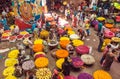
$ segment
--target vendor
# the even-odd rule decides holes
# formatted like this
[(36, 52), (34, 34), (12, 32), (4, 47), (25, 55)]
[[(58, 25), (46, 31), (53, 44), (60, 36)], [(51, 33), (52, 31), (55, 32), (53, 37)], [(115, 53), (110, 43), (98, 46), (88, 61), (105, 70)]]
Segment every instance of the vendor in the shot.
[(6, 17), (2, 16), (2, 20), (0, 20), (0, 21), (3, 25), (4, 26), (4, 30), (9, 30), (10, 29), (7, 23), (7, 21)]
[(66, 48), (69, 52), (71, 54), (75, 53), (74, 52), (74, 47), (70, 44), (68, 44)]
[(71, 65), (69, 61), (68, 62), (68, 58), (65, 58), (65, 60), (63, 64), (62, 63), (62, 68), (64, 76), (69, 76), (70, 74)]
[(13, 33), (16, 35), (20, 34), (19, 33), (19, 28), (16, 24), (16, 26), (14, 26)]
[(81, 38), (79, 39), (84, 40), (85, 36), (85, 31), (83, 29), (79, 29), (77, 30), (79, 35), (81, 35)]
[(27, 73), (26, 71), (26, 78), (24, 79), (36, 79), (34, 73), (32, 71), (28, 71)]
[(15, 67), (15, 71), (14, 75), (17, 77), (21, 77), (23, 74), (23, 70), (21, 66), (21, 65), (16, 64)]
[(118, 32), (117, 32), (115, 36), (120, 38), (120, 31)]

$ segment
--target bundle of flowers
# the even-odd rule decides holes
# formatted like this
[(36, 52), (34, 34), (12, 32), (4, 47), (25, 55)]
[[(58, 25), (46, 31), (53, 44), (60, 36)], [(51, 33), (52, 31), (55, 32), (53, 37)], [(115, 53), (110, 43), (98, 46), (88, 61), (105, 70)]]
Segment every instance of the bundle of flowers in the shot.
[(5, 61), (5, 67), (15, 66), (13, 65), (18, 64), (18, 60), (13, 58), (7, 58)]
[(42, 52), (44, 48), (45, 47), (41, 44), (37, 44), (33, 45), (33, 51), (36, 52)]
[(67, 50), (60, 49), (56, 51), (56, 54), (57, 58), (64, 58), (69, 56), (69, 54)]
[(77, 46), (84, 45), (84, 42), (80, 40), (73, 40), (73, 42), (72, 40), (73, 46)]
[(93, 78), (90, 74), (86, 73), (81, 73), (78, 75), (78, 79), (93, 79)]
[(67, 31), (65, 30), (72, 31), (73, 30), (70, 26), (69, 27), (65, 27), (64, 30)]
[(62, 37), (61, 36), (60, 41), (65, 40), (71, 40), (67, 37)]
[(14, 66), (10, 66), (10, 67), (5, 68), (3, 72), (3, 74), (6, 78), (6, 76), (10, 76), (14, 74), (15, 68)]
[(48, 58), (44, 57), (39, 57), (41, 58), (37, 58), (35, 61), (35, 63), (36, 67), (40, 68), (45, 67), (47, 67), (49, 63)]
[(68, 35), (71, 35), (76, 33), (73, 31), (68, 31), (68, 33), (67, 31)]
[(70, 34), (70, 39), (73, 40), (78, 40), (80, 37), (76, 34), (72, 34), (71, 36)]
[(94, 79), (112, 79), (111, 75), (107, 72), (103, 70), (99, 70), (95, 71), (93, 75)]
[(107, 23), (106, 25), (105, 23), (105, 27), (109, 28), (113, 28), (115, 26), (112, 24)]
[(43, 42), (43, 40), (41, 39), (36, 39), (34, 42), (34, 44), (42, 44)]
[(63, 40), (59, 42), (59, 43), (62, 48), (66, 49), (66, 46), (71, 42), (68, 40)]
[(29, 34), (27, 31), (24, 31), (20, 32), (20, 35), (24, 35)]
[(14, 76), (10, 75), (11, 76), (8, 76), (4, 79), (18, 79)]
[(8, 57), (11, 58), (17, 58), (19, 53), (19, 50), (15, 49), (16, 50), (13, 50), (8, 53)]
[(45, 30), (42, 30), (40, 33), (40, 37), (44, 39), (44, 38), (48, 38), (49, 36), (49, 32)]
[(106, 45), (108, 45), (111, 41), (111, 39), (104, 39), (105, 46)]
[(64, 61), (64, 58), (61, 58), (56, 61), (56, 66), (60, 69), (62, 69), (62, 65)]
[(120, 38), (118, 37), (112, 37), (112, 41), (116, 42), (120, 42)]
[(104, 21), (106, 19), (103, 17), (98, 17), (97, 20), (100, 21)]
[(37, 70), (36, 75), (37, 79), (50, 79), (52, 75), (52, 74), (49, 68), (41, 68)]

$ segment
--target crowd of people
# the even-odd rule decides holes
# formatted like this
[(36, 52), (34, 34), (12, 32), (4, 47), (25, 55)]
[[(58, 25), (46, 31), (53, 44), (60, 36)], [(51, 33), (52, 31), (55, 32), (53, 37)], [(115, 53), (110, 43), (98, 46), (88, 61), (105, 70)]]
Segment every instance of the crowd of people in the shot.
[[(16, 47), (19, 51), (18, 59), (19, 63), (17, 64), (15, 64), (15, 76), (20, 78), (21, 77), (24, 75), (26, 78), (24, 79), (35, 79), (35, 75), (34, 71), (25, 71), (23, 70), (21, 64), (22, 66), (23, 62), (29, 59), (34, 57), (34, 52), (32, 48), (34, 44), (33, 45), (34, 40), (38, 39), (41, 37), (40, 34), (41, 31), (45, 30), (49, 32), (49, 36), (47, 39), (42, 37), (44, 46), (44, 52), (47, 53), (48, 53), (49, 49), (48, 43), (52, 40), (57, 41), (57, 42), (61, 40), (59, 39), (63, 36), (69, 37), (68, 32), (68, 30), (64, 30), (64, 32), (62, 33), (58, 33), (62, 28), (59, 27), (59, 21), (61, 18), (64, 19), (69, 22), (72, 28), (78, 31), (75, 32), (80, 36), (80, 40), (84, 40), (83, 41), (90, 36), (92, 36), (91, 32), (92, 34), (91, 27), (92, 29), (97, 27), (97, 31), (96, 36), (98, 37), (99, 41), (98, 49), (95, 49), (99, 52), (103, 54), (100, 60), (100, 62), (101, 66), (104, 70), (109, 71), (112, 64), (114, 60), (118, 62), (120, 62), (120, 41), (118, 42), (116, 42), (110, 38), (112, 41), (105, 45), (105, 46), (103, 49), (104, 40), (109, 38), (105, 36), (105, 30), (111, 30), (104, 25), (109, 22), (106, 21), (108, 20), (101, 20), (103, 21), (96, 19), (99, 17), (103, 17), (108, 19), (112, 19), (114, 27), (118, 29), (118, 31), (114, 33), (116, 35), (113, 37), (117, 37), (120, 38), (120, 29), (119, 22), (116, 21), (116, 16), (120, 16), (119, 10), (118, 10), (113, 6), (113, 2), (109, 0), (104, 2), (98, 0), (98, 2), (94, 3), (93, 2), (89, 3), (86, 1), (81, 2), (78, 6), (76, 6), (73, 4), (69, 3), (65, 5), (61, 5), (56, 11), (56, 7), (54, 8), (50, 11), (49, 12), (54, 19), (56, 23), (54, 26), (54, 23), (51, 27), (51, 23), (48, 21), (46, 21), (45, 15), (46, 14), (42, 13), (40, 18), (37, 22), (33, 23), (31, 29), (33, 37), (34, 38), (28, 37), (30, 38), (24, 38), (21, 42), (16, 44)], [(57, 75), (61, 72), (62, 72), (64, 76), (69, 76), (71, 71), (71, 56), (72, 58), (75, 54), (75, 48), (71, 42), (68, 46), (67, 44), (66, 50), (70, 53), (69, 57), (66, 57), (65, 60), (62, 65), (62, 70), (54, 69), (52, 79), (60, 79), (59, 75)], [(0, 42), (2, 42), (2, 33), (6, 30), (10, 30), (12, 31), (12, 35), (19, 35), (20, 33), (20, 31), (19, 26), (15, 25), (14, 26), (12, 30), (9, 27), (6, 19), (7, 17), (7, 13), (9, 13), (4, 11), (4, 9), (2, 13), (2, 17), (0, 20), (1, 25), (0, 26)], [(28, 51), (28, 50), (29, 48), (29, 52), (28, 54), (24, 53)], [(60, 47), (58, 46), (58, 48), (62, 48)], [(27, 42), (27, 44), (24, 43)], [(95, 0), (91, 0), (93, 1)]]

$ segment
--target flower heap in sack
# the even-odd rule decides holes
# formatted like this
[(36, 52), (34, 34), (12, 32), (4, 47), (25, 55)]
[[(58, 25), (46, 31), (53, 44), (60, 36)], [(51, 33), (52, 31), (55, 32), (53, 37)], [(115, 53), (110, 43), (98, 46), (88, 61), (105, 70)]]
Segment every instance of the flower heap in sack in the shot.
[(8, 53), (8, 57), (5, 61), (5, 67), (6, 67), (3, 72), (3, 74), (5, 78), (6, 79), (18, 79), (13, 75), (15, 70), (15, 69), (14, 65), (17, 64), (18, 64), (18, 60), (17, 57), (18, 59), (19, 50), (15, 49), (13, 50), (12, 50)]
[(59, 42), (61, 47), (65, 49), (66, 49), (66, 46), (70, 43), (70, 39), (67, 37), (62, 37), (60, 38), (60, 42)]
[(45, 30), (42, 30), (40, 33), (40, 37), (43, 39), (47, 39), (49, 36), (49, 32)]
[(93, 75), (94, 79), (112, 79), (111, 75), (107, 72), (103, 70), (98, 70), (94, 72)]

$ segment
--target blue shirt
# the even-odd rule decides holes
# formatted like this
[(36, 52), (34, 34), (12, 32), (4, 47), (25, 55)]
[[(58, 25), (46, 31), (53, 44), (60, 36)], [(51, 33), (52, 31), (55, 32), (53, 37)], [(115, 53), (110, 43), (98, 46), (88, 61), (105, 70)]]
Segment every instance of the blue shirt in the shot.
[(32, 30), (33, 32), (36, 27), (38, 25), (35, 23), (33, 25), (32, 23), (32, 28), (31, 28)]
[(97, 7), (95, 4), (93, 7), (94, 12), (95, 10), (96, 12)]
[(34, 0), (29, 0), (33, 3), (36, 1)]
[(6, 18), (3, 18), (5, 19), (1, 19), (3, 20), (1, 21), (4, 27), (4, 30), (9, 30), (9, 27), (8, 27)]
[(100, 21), (98, 24), (98, 30), (101, 30), (103, 25)]

